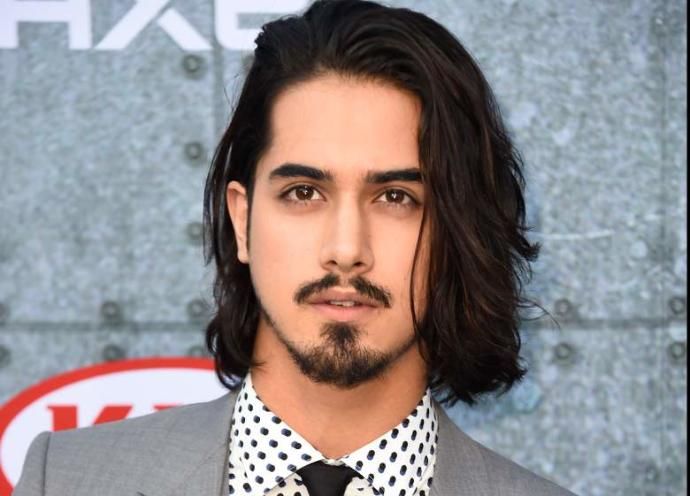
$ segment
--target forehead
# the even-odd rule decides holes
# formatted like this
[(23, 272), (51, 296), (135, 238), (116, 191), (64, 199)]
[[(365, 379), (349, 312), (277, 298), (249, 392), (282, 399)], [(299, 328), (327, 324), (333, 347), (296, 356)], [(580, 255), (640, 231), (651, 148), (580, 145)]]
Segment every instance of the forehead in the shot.
[(258, 164), (257, 177), (265, 176), (274, 168), (285, 162), (303, 163), (333, 171), (335, 176), (364, 174), (368, 171), (395, 168), (419, 167), (418, 144), (417, 140), (421, 106), (417, 97), (388, 83), (365, 81), (333, 75), (327, 75), (291, 86), (279, 95), (274, 102), (270, 117), (272, 139), (269, 147)]

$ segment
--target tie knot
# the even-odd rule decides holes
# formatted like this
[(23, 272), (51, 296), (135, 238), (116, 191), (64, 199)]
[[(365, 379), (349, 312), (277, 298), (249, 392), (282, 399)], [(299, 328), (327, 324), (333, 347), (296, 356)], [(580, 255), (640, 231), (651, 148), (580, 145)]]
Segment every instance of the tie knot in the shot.
[(310, 464), (296, 471), (301, 477), (309, 492), (309, 496), (342, 496), (349, 482), (359, 474), (350, 467), (343, 465), (330, 465), (320, 461)]

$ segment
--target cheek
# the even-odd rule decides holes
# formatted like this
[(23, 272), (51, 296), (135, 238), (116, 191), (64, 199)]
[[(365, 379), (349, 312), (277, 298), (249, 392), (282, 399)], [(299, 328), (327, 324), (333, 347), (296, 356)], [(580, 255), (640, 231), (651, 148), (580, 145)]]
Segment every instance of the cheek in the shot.
[(250, 239), (250, 255), (252, 259), (261, 260), (256, 266), (279, 263), (280, 259), (288, 254), (291, 247), (298, 237), (294, 230), (285, 219), (280, 217), (273, 212), (270, 205), (262, 199), (257, 199), (252, 209), (249, 235)]
[(415, 310), (418, 320), (422, 317), (426, 309), (427, 299), (427, 294), (429, 287), (428, 280), (430, 260), (430, 250), (429, 246), (428, 233), (425, 233), (420, 242), (420, 247), (417, 259), (414, 277), (415, 306)]
[[(409, 293), (411, 273), (418, 233), (419, 225), (412, 225), (403, 229), (398, 225), (396, 226), (381, 226), (377, 230), (375, 253), (376, 257), (375, 279), (379, 278), (382, 283), (388, 285), (390, 290), (395, 292), (397, 306), (405, 309), (405, 318), (409, 317), (410, 308), (409, 301)], [(419, 279), (419, 273), (424, 269), (418, 265), (415, 279)]]
[(319, 275), (318, 269), (308, 262), (315, 260), (315, 229), (308, 230), (285, 216), (280, 216), (268, 206), (259, 204), (253, 206), (250, 230), (250, 242), (249, 253), (251, 270), (255, 281), (264, 298), (271, 298), (269, 293), (284, 294), (290, 299), (298, 286)]

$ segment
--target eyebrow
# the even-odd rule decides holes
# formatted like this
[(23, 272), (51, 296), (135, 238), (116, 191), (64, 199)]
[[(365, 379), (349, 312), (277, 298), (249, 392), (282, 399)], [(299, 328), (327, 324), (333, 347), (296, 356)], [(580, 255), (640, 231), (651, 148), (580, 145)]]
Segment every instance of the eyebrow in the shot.
[[(269, 179), (304, 177), (317, 181), (334, 182), (334, 176), (330, 171), (302, 164), (290, 163), (286, 163), (271, 171), (269, 175)], [(365, 178), (365, 182), (369, 184), (383, 184), (394, 181), (413, 182), (422, 182), (420, 169), (416, 168), (405, 168), (401, 169), (394, 169), (376, 172), (372, 171), (367, 172)]]
[(417, 182), (421, 183), (422, 181), (420, 169), (416, 168), (407, 168), (405, 169), (395, 169), (378, 172), (368, 172), (366, 176), (366, 182), (372, 184), (383, 184), (394, 181), (413, 182)]

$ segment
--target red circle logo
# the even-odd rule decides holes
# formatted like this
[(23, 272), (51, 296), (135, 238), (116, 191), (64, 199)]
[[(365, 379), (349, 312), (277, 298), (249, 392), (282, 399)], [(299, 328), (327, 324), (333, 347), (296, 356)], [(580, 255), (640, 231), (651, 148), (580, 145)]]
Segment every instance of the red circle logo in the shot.
[(89, 366), (66, 372), (46, 379), (20, 392), (0, 408), (0, 494), (9, 496), (21, 473), (22, 464), (31, 441), (42, 431), (56, 431), (90, 426), (96, 424), (140, 416), (179, 405), (212, 400), (228, 392), (215, 376), (213, 360), (204, 358), (174, 357), (128, 359)]

